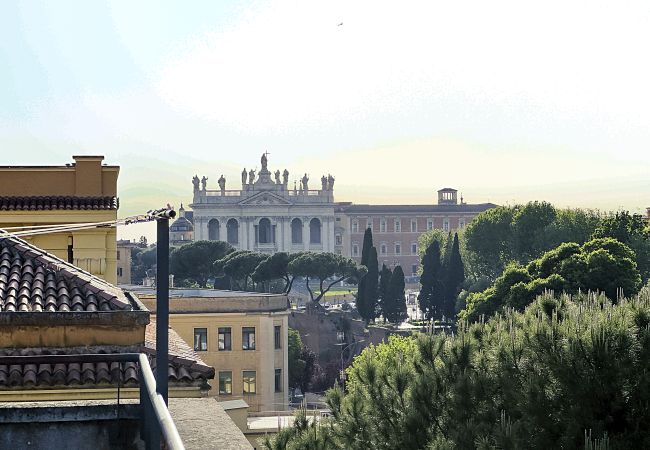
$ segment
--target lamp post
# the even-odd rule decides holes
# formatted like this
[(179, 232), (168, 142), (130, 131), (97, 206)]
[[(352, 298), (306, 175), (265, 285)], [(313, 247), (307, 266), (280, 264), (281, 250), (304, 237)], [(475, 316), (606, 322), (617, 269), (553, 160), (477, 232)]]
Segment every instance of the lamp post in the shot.
[(342, 387), (345, 388), (345, 382), (346, 378), (345, 374), (343, 358), (343, 354), (346, 349), (356, 344), (362, 343), (365, 342), (365, 338), (364, 340), (361, 340), (350, 343), (344, 346), (341, 350), (340, 357), (341, 365), (340, 378), (342, 382)]

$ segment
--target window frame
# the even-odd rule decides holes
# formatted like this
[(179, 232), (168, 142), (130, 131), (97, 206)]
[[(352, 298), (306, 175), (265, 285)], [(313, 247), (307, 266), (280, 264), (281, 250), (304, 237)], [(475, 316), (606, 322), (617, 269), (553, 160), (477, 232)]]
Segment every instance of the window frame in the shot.
[[(233, 384), (232, 371), (219, 371), (218, 376), (218, 391), (219, 395), (232, 395)], [(225, 392), (228, 390), (226, 389), (225, 388), (225, 383), (224, 385), (224, 389), (222, 390), (222, 378), (222, 374), (229, 374), (229, 384), (230, 392)]]
[[(257, 379), (255, 370), (242, 370), (242, 395), (255, 395), (257, 392)], [(252, 392), (250, 389), (252, 383)], [(251, 384), (250, 378), (252, 378), (252, 382)], [(249, 390), (247, 393), (247, 386)], [(247, 381), (247, 377), (250, 379)]]
[(282, 349), (282, 325), (274, 325), (274, 349), (277, 350)]
[(279, 393), (283, 392), (282, 373), (282, 369), (280, 368), (275, 368), (274, 373), (274, 391), (275, 393)]
[[(242, 350), (247, 351), (252, 351), (256, 350), (256, 331), (255, 327), (248, 327), (242, 326)], [(251, 344), (251, 340), (250, 338), (252, 334), (252, 346)]]
[[(218, 351), (232, 351), (232, 327), (218, 327), (217, 332), (218, 330)], [(223, 349), (222, 346), (222, 334), (224, 338), (223, 341)], [(230, 339), (225, 339), (227, 335)]]
[[(194, 341), (193, 343), (194, 351), (208, 351), (209, 346), (208, 345), (208, 329), (205, 327), (194, 327), (193, 330)], [(199, 330), (203, 330), (204, 332), (204, 342), (199, 341), (197, 346), (197, 336), (201, 336), (196, 332)], [(205, 347), (204, 349), (200, 348), (202, 343), (206, 346)]]

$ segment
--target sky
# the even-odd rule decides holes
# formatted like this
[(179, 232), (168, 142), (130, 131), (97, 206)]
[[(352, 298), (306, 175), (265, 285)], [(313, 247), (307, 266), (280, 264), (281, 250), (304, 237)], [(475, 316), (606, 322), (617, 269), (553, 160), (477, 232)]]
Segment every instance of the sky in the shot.
[[(167, 204), (190, 203), (192, 175), (207, 176), (210, 189), (223, 173), (230, 189), (238, 188), (242, 167), (259, 169), (261, 152), (269, 151), (269, 169), (289, 169), (291, 183), (307, 172), (315, 187), (323, 173), (335, 175), (335, 200), (365, 203), (433, 203), (440, 187), (459, 188), (467, 202), (509, 204), (545, 199), (559, 206), (641, 211), (650, 204), (650, 60), (646, 52), (650, 36), (650, 3), (645, 1), (421, 1), (192, 1), (4, 1), (0, 5), (0, 165), (68, 163), (75, 154), (102, 154), (106, 163), (122, 166), (119, 180), (120, 218)], [(150, 225), (132, 225), (118, 229), (118, 237), (131, 239), (154, 232)]]

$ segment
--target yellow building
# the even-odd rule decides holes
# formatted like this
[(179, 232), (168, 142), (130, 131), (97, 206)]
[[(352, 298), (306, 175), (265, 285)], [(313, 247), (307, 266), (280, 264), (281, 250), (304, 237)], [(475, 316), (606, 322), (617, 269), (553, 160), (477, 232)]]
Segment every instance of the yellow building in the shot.
[[(205, 363), (215, 368), (216, 374), (209, 395), (217, 397), (219, 401), (242, 399), (250, 406), (251, 411), (270, 411), (285, 410), (288, 405), (288, 312), (286, 295), (200, 289), (170, 289), (170, 326), (189, 344)], [(124, 287), (135, 293), (143, 304), (155, 315), (156, 299), (154, 290), (138, 286)]]
[[(113, 221), (117, 219), (118, 202), (117, 195), (117, 181), (119, 173), (119, 166), (102, 165), (103, 156), (73, 156), (75, 162), (61, 166), (0, 166), (0, 228)], [(37, 235), (24, 238), (29, 242), (80, 268), (100, 277), (111, 283), (117, 283), (116, 246), (116, 229), (112, 227)]]

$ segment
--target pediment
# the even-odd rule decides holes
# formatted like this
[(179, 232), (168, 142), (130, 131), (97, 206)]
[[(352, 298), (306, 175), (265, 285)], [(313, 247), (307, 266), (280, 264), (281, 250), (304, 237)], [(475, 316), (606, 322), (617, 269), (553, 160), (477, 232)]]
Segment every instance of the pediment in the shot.
[(240, 205), (273, 205), (284, 206), (291, 205), (292, 203), (280, 196), (274, 193), (267, 191), (263, 191), (255, 194), (239, 202)]

